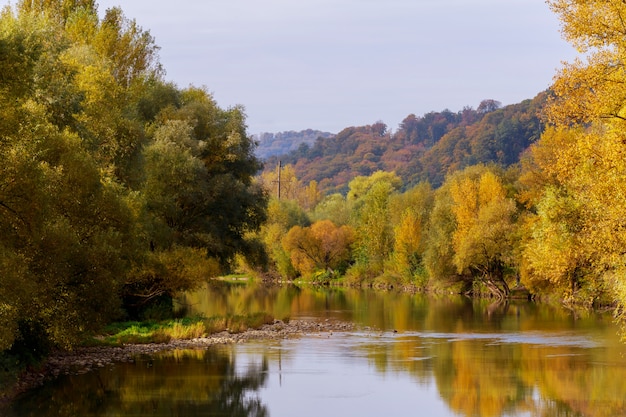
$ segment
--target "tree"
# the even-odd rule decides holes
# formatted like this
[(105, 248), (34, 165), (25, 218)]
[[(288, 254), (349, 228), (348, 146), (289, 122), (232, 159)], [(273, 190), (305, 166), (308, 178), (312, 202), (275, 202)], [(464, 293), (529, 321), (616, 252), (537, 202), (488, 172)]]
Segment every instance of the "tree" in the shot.
[(338, 193), (334, 193), (323, 198), (315, 207), (312, 214), (312, 218), (315, 220), (320, 220), (327, 219), (332, 221), (337, 225), (344, 225), (349, 223), (351, 213), (349, 205), (344, 196)]
[(44, 14), (59, 20), (60, 22), (65, 23), (71, 14), (80, 8), (95, 12), (98, 6), (94, 0), (20, 0), (17, 4), (17, 9), (22, 13)]
[(96, 329), (104, 323), (118, 316), (120, 304), (117, 291), (129, 265), (129, 257), (133, 254), (135, 238), (130, 234), (133, 229), (133, 214), (119, 186), (113, 182), (103, 180), (97, 165), (83, 147), (79, 137), (69, 132), (58, 132), (55, 126), (45, 122), (45, 111), (41, 106), (31, 105), (28, 118), (22, 120), (24, 130), (5, 138), (0, 155), (2, 168), (0, 202), (2, 239), (0, 243), (9, 265), (19, 260), (24, 264), (0, 280), (0, 294), (11, 290), (16, 295), (5, 298), (12, 303), (1, 309), (18, 321), (7, 328), (18, 330), (3, 345), (22, 340), (25, 335), (62, 346), (72, 346), (83, 332)]
[[(625, 243), (623, 197), (626, 187), (626, 148), (624, 106), (626, 96), (624, 62), (626, 47), (622, 17), (626, 11), (626, 4), (617, 0), (584, 2), (569, 0), (550, 0), (549, 5), (561, 18), (564, 37), (585, 55), (585, 61), (578, 59), (562, 68), (555, 79), (548, 111), (549, 120), (554, 127), (543, 134), (540, 142), (531, 155), (530, 171), (525, 180), (530, 183), (526, 196), (531, 206), (537, 210), (537, 215), (531, 218), (531, 233), (525, 260), (539, 275), (558, 283), (567, 283), (571, 301), (592, 305), (602, 299), (608, 288), (621, 306), (626, 304), (619, 290), (622, 284), (621, 273), (624, 269), (623, 248)], [(557, 268), (546, 268), (546, 246), (554, 249)], [(549, 237), (550, 230), (564, 232), (561, 240)], [(551, 143), (559, 147), (558, 151), (549, 151)], [(547, 184), (545, 190), (539, 185), (543, 182)]]
[(426, 281), (426, 275), (423, 258), (426, 247), (426, 240), (428, 233), (428, 223), (433, 203), (433, 191), (428, 183), (421, 183), (404, 193), (393, 195), (390, 200), (390, 217), (391, 223), (394, 227), (393, 233), (394, 241), (393, 252), (390, 259), (389, 267), (400, 275), (405, 282), (414, 283), (425, 287)]
[(247, 253), (250, 249), (245, 238), (247, 233), (257, 231), (266, 218), (267, 196), (263, 189), (252, 180), (261, 165), (253, 153), (254, 143), (245, 134), (245, 116), (240, 108), (221, 110), (207, 92), (201, 89), (192, 88), (181, 92), (181, 108), (166, 107), (157, 117), (158, 123), (155, 127), (155, 143), (144, 148), (145, 180), (142, 186), (148, 197), (149, 209), (171, 229), (180, 245), (205, 248), (208, 256), (215, 257), (226, 267), (237, 253)]
[(189, 88), (182, 91), (163, 81), (153, 38), (117, 9), (110, 9), (101, 20), (92, 1), (71, 0), (21, 1), (14, 10), (7, 6), (0, 15), (0, 205), (0, 347), (31, 353), (47, 346), (72, 347), (86, 332), (97, 331), (101, 325), (130, 313), (137, 299), (173, 295), (228, 267), (236, 254), (252, 255), (259, 243), (247, 239), (265, 221), (267, 196), (253, 179), (262, 164), (254, 155), (254, 142), (247, 136), (243, 107), (221, 109), (204, 89)]
[(393, 263), (394, 267), (406, 281), (411, 281), (414, 274), (421, 265), (421, 255), (423, 235), (423, 231), (422, 224), (415, 210), (408, 208), (404, 211), (399, 224), (394, 227), (394, 236)]
[(452, 209), (453, 203), (450, 190), (451, 182), (445, 182), (435, 193), (432, 210), (429, 217), (428, 226), (428, 233), (426, 241), (426, 248), (424, 252), (424, 264), (432, 283), (446, 283), (460, 280), (458, 273), (453, 261), (454, 255), (454, 251), (452, 243), (452, 237), (456, 227), (455, 216)]
[(348, 202), (353, 205), (353, 219), (351, 223), (355, 229), (357, 236), (355, 246), (359, 262), (365, 265), (373, 271), (382, 271), (383, 263), (391, 251), (393, 243), (393, 231), (389, 221), (389, 196), (400, 188), (402, 180), (394, 173), (387, 173), (380, 170), (368, 177), (360, 176), (349, 182), (350, 190), (347, 197)]
[(488, 113), (494, 111), (498, 109), (502, 106), (501, 102), (491, 99), (486, 99), (482, 101), (481, 102), (477, 109), (478, 114), (479, 113)]
[(264, 245), (272, 264), (270, 270), (274, 269), (282, 277), (289, 279), (295, 278), (297, 274), (288, 252), (284, 248), (281, 242), (287, 233), (295, 226), (306, 227), (310, 225), (310, 221), (307, 215), (297, 203), (292, 200), (286, 200), (270, 199), (268, 204), (267, 215), (267, 221), (263, 224), (258, 233), (259, 238)]
[(507, 297), (510, 292), (504, 270), (512, 263), (516, 208), (515, 202), (506, 196), (506, 191), (501, 181), (492, 171), (480, 166), (475, 166), (450, 179), (451, 183), (450, 193), (453, 201), (452, 210), (456, 220), (456, 229), (452, 236), (452, 242), (455, 253), (453, 261), (459, 274), (467, 270), (477, 280), (488, 288), (490, 292), (499, 297)]
[(346, 262), (350, 259), (350, 246), (354, 240), (354, 232), (350, 226), (337, 226), (329, 220), (322, 220), (314, 223), (309, 227), (294, 226), (283, 239), (282, 243), (285, 250), (290, 253), (291, 259), (294, 266), (301, 274), (306, 276), (310, 275), (315, 271), (326, 271), (334, 275), (335, 269), (346, 266)]
[(558, 73), (552, 88), (554, 92), (553, 104), (549, 108), (551, 121), (564, 126), (574, 123), (584, 124), (602, 119), (621, 124), (624, 122), (624, 103), (626, 103), (626, 90), (623, 81), (626, 77), (623, 57), (626, 50), (625, 32), (622, 18), (626, 12), (626, 6), (623, 2), (616, 0), (603, 1), (595, 0), (585, 2), (572, 0), (551, 0), (547, 2), (553, 11), (557, 13), (562, 23), (562, 32), (565, 38), (576, 47), (579, 52), (586, 54), (586, 63), (579, 59), (573, 63), (565, 65)]

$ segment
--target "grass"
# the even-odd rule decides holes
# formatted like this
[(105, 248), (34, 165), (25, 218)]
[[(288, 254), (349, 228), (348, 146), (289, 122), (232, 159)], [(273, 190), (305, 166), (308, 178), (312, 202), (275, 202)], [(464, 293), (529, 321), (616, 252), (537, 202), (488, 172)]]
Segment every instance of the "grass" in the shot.
[(256, 313), (248, 315), (232, 315), (207, 318), (201, 317), (195, 317), (162, 321), (124, 322), (114, 323), (106, 327), (103, 335), (88, 341), (87, 344), (107, 345), (165, 343), (171, 340), (185, 340), (205, 337), (211, 334), (226, 331), (233, 333), (240, 333), (250, 329), (260, 328), (263, 324), (272, 324), (275, 318), (265, 313)]

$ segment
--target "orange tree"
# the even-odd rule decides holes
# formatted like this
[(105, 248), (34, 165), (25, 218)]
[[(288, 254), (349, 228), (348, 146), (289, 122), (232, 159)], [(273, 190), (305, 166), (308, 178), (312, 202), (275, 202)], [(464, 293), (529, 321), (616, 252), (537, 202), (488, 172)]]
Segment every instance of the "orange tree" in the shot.
[(284, 249), (290, 253), (292, 264), (302, 275), (307, 276), (312, 274), (316, 271), (325, 271), (333, 274), (337, 268), (345, 268), (350, 258), (350, 247), (354, 240), (354, 230), (349, 226), (336, 226), (331, 220), (321, 220), (308, 227), (295, 226), (291, 229), (282, 241)]

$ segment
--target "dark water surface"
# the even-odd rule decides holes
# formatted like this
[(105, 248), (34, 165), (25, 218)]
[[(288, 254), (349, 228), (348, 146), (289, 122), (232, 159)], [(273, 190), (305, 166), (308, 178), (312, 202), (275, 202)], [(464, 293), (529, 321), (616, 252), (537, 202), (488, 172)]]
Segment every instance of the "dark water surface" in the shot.
[(175, 351), (105, 368), (83, 375), (63, 377), (18, 399), (9, 417), (38, 416), (270, 416), (274, 417), (343, 416), (482, 416), (543, 416), (547, 417), (598, 416), (626, 416), (626, 346), (620, 340), (610, 315), (591, 314), (577, 317), (561, 308), (518, 301), (503, 305), (457, 297), (431, 298), (418, 295), (330, 289), (274, 288), (225, 284), (189, 295), (182, 300), (191, 314), (201, 313), (208, 317), (218, 314), (266, 311), (278, 318), (348, 319), (361, 327), (358, 331), (343, 333), (321, 333), (284, 341), (265, 341), (193, 351)]

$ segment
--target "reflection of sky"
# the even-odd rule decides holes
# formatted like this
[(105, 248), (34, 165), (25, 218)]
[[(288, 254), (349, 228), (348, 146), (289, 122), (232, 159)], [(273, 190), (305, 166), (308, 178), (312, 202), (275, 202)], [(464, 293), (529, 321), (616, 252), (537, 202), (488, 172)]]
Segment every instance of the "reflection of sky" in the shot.
[[(267, 343), (251, 343), (235, 347), (239, 371), (244, 372), (249, 364), (259, 363), (264, 356), (269, 360), (267, 385), (252, 395), (261, 400), (272, 417), (293, 416), (333, 416), (386, 417), (416, 415), (434, 417), (449, 417), (458, 416), (442, 398), (442, 390), (451, 390), (441, 373), (444, 367), (453, 372), (449, 377), (457, 380), (464, 377), (454, 373), (459, 361), (503, 360), (518, 351), (514, 346), (524, 344), (538, 350), (525, 366), (533, 366), (533, 362), (542, 357), (549, 361), (564, 356), (579, 357), (568, 366), (590, 367), (600, 372), (608, 363), (590, 363), (587, 359), (591, 351), (608, 347), (589, 335), (566, 332), (548, 332), (531, 331), (514, 333), (457, 333), (411, 332), (396, 334), (390, 332), (378, 333), (322, 333), (295, 340)], [(501, 416), (534, 416), (526, 407), (532, 404), (536, 412), (551, 403), (552, 399), (540, 397), (536, 387), (530, 386), (525, 400), (523, 395), (512, 402), (513, 410), (503, 410)], [(458, 358), (436, 356), (451, 351), (445, 346), (457, 343), (472, 343), (473, 349), (464, 351), (476, 356)], [(498, 375), (490, 375), (496, 381), (501, 379), (508, 384), (516, 370), (505, 368), (498, 369)], [(480, 392), (484, 387), (476, 387), (477, 393), (468, 391), (468, 395), (488, 398), (493, 392)], [(609, 365), (626, 369), (626, 362)], [(475, 380), (483, 383), (491, 377), (486, 375)], [(438, 377), (442, 380), (435, 380), (434, 367), (439, 368)], [(506, 395), (512, 385), (507, 385), (501, 395)], [(493, 372), (495, 368), (490, 364), (485, 368)], [(619, 403), (620, 399), (607, 397), (611, 401)], [(482, 369), (478, 362), (472, 370)], [(517, 379), (517, 384), (523, 384), (523, 379)], [(544, 371), (553, 372), (548, 366)], [(497, 355), (488, 360), (491, 354)]]
[(416, 384), (415, 378), (407, 373), (381, 373), (372, 367), (364, 357), (351, 351), (355, 342), (346, 339), (346, 335), (334, 334), (329, 341), (327, 335), (283, 342), (280, 348), (267, 349), (260, 345), (249, 344), (237, 347), (239, 366), (260, 359), (260, 351), (270, 355), (268, 384), (258, 393), (263, 404), (267, 406), (271, 417), (295, 416), (302, 417), (336, 416), (383, 417), (418, 415), (433, 417), (454, 415), (440, 398), (433, 379), (425, 384)]
[(598, 343), (587, 337), (577, 334), (573, 334), (565, 332), (559, 334), (543, 332), (500, 333), (425, 333), (419, 332), (417, 333), (403, 333), (404, 337), (415, 337), (424, 338), (445, 339), (449, 341), (472, 340), (491, 340), (490, 345), (501, 344), (521, 343), (533, 345), (556, 346), (566, 347), (564, 346), (588, 348), (598, 347)]
[(410, 112), (418, 115), (447, 108), (457, 112), (465, 106), (477, 107), (482, 99), (495, 99), (509, 105), (531, 98), (548, 87), (561, 61), (571, 61), (575, 51), (560, 38), (558, 19), (542, 0), (179, 0), (98, 0), (101, 11), (117, 5), (155, 36), (168, 79), (184, 87), (190, 84), (207, 86), (222, 107), (243, 104), (247, 110), (250, 134), (312, 128), (336, 133), (346, 127), (370, 124), (382, 119), (393, 130)]

